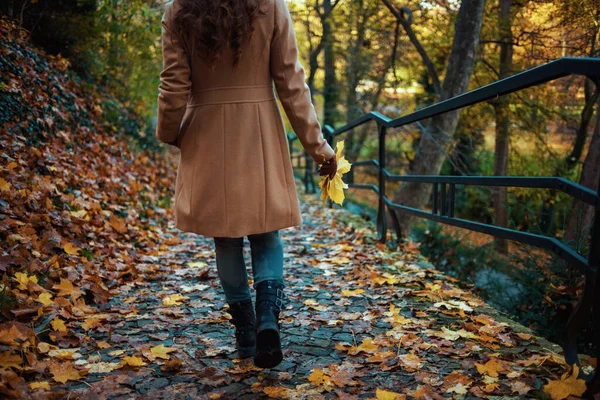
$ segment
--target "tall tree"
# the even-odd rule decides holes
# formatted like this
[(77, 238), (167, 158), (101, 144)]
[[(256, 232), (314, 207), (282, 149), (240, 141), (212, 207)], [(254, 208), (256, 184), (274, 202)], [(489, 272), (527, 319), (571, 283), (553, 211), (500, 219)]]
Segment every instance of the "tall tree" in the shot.
[[(496, 127), (494, 167), (494, 176), (507, 176), (510, 127), (511, 119), (510, 120), (509, 96), (503, 96), (493, 101)], [(498, 25), (500, 48), (498, 79), (505, 78), (512, 74), (513, 52), (512, 18), (511, 16), (512, 0), (499, 0)], [(507, 191), (507, 187), (498, 187), (494, 192), (493, 196), (495, 219), (495, 224), (502, 227), (507, 227), (509, 215), (508, 212)], [(504, 239), (496, 238), (496, 245), (499, 251), (504, 253), (508, 253), (508, 242)]]
[[(600, 26), (598, 22), (600, 18), (600, 0), (584, 0), (576, 4), (565, 0), (558, 6), (561, 12), (561, 25), (565, 31), (564, 36), (568, 38), (565, 42), (569, 42), (574, 49), (570, 51), (575, 55), (582, 55), (588, 57), (595, 57), (599, 56), (598, 43), (600, 32)], [(600, 89), (598, 82), (594, 82), (590, 79), (583, 79), (584, 104), (580, 114), (571, 149), (569, 153), (562, 160), (558, 160), (554, 172), (555, 176), (567, 177), (575, 167), (579, 166), (589, 135), (589, 128), (592, 122), (596, 103), (600, 96)], [(552, 234), (555, 223), (556, 208), (558, 193), (554, 192), (545, 202), (542, 211), (541, 229), (547, 234)], [(564, 48), (565, 55), (569, 54)]]
[[(600, 182), (600, 99), (598, 99), (596, 105), (596, 122), (587, 155), (584, 163), (580, 180), (580, 184), (593, 190), (598, 190)], [(593, 208), (579, 201), (574, 201), (567, 219), (567, 226), (565, 232), (565, 241), (574, 242), (579, 248), (584, 242), (590, 230), (594, 214)]]
[[(474, 66), (482, 22), (485, 0), (462, 0), (459, 10), (456, 23), (452, 48), (448, 61), (445, 76), (441, 89), (441, 101), (466, 92)], [(459, 109), (432, 118), (421, 134), (415, 157), (409, 169), (409, 174), (428, 175), (439, 174), (444, 158), (455, 132), (459, 117)], [(432, 189), (431, 184), (407, 183), (402, 184), (394, 196), (394, 202), (417, 208), (423, 207), (430, 197)], [(415, 45), (435, 82), (437, 75), (434, 65), (426, 60), (430, 59), (422, 47), (417, 45), (419, 39), (411, 37), (411, 41)], [(400, 213), (399, 218), (403, 231), (409, 230), (415, 219), (405, 213)], [(389, 0), (383, 0), (386, 5), (401, 21), (406, 20), (402, 15), (401, 11), (393, 7)]]
[(324, 63), (325, 77), (323, 90), (324, 104), (324, 112), (323, 123), (328, 124), (333, 126), (335, 121), (337, 111), (338, 95), (336, 80), (336, 75), (334, 51), (334, 39), (332, 31), (331, 20), (332, 12), (334, 8), (339, 1), (323, 0), (322, 9), (320, 13), (321, 21), (323, 29), (322, 39), (324, 44)]

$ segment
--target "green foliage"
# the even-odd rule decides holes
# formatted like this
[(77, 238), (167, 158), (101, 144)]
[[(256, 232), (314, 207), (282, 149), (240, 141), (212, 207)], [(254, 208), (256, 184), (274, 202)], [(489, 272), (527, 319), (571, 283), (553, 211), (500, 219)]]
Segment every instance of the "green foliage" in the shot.
[[(154, 116), (162, 61), (160, 45), (162, 6), (159, 2), (140, 0), (85, 0), (74, 2), (59, 0), (43, 0), (30, 5), (28, 0), (11, 0), (1, 6), (0, 10), (16, 18), (21, 18), (21, 24), (32, 31), (31, 35), (34, 42), (44, 48), (49, 54), (60, 54), (69, 59), (71, 66), (82, 78), (106, 88), (121, 104), (115, 106), (130, 109), (140, 116), (148, 118)], [(23, 7), (28, 11), (21, 16), (15, 11)]]
[(95, 34), (91, 35), (81, 45), (79, 53), (91, 75), (119, 99), (126, 107), (130, 107), (138, 115), (148, 117), (154, 114), (160, 72), (162, 65), (160, 42), (162, 8), (142, 0), (102, 0), (94, 15)]

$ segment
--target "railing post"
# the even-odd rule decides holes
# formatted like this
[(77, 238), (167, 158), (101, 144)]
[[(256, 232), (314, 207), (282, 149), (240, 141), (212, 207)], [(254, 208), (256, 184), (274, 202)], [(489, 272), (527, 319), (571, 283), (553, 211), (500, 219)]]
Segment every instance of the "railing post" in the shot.
[(450, 196), (449, 213), (449, 217), (454, 218), (455, 214), (455, 205), (456, 201), (455, 196), (456, 186), (453, 182), (450, 185)]
[(293, 167), (294, 165), (294, 148), (292, 143), (292, 139), (291, 135), (287, 134), (288, 150), (289, 148), (290, 157), (292, 164)]
[(305, 170), (304, 179), (305, 189), (306, 193), (315, 193), (315, 191), (312, 173), (313, 171), (313, 163), (312, 158), (307, 154), (309, 153), (305, 153)]
[(385, 158), (385, 146), (386, 126), (378, 123), (379, 143), (379, 172), (378, 177), (379, 185), (379, 202), (377, 220), (377, 224), (379, 240), (380, 242), (385, 243), (387, 238), (387, 220), (385, 198), (386, 194), (385, 187), (386, 179), (384, 171), (386, 165)]
[(439, 188), (438, 187), (438, 183), (434, 183), (433, 186), (433, 195), (432, 214), (438, 214), (438, 192)]
[[(595, 340), (595, 345), (597, 353), (597, 360), (600, 360), (600, 270), (600, 210), (597, 206), (594, 211), (594, 220), (590, 244), (590, 250), (588, 263), (593, 270), (595, 280), (590, 278), (594, 295), (593, 301), (591, 307), (591, 313), (593, 320), (593, 336)], [(600, 393), (600, 363), (597, 363), (594, 376), (592, 380), (588, 385), (588, 393), (594, 395)], [(597, 191), (600, 197), (600, 183), (599, 181)], [(589, 285), (586, 278), (586, 286)]]
[(447, 195), (446, 197), (447, 190), (446, 183), (442, 183), (441, 185), (440, 204), (441, 211), (439, 215), (443, 217), (447, 216)]

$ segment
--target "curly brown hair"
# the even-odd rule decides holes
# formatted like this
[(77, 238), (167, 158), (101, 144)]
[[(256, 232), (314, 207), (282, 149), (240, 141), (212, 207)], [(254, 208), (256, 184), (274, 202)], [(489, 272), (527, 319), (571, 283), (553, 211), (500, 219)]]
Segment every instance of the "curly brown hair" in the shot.
[(253, 23), (258, 14), (263, 14), (260, 8), (262, 0), (179, 0), (180, 6), (175, 15), (174, 20), (176, 26), (181, 32), (192, 33), (196, 35), (196, 49), (213, 65), (220, 56), (221, 51), (226, 45), (234, 52), (234, 66), (237, 65), (243, 51), (243, 45), (252, 35), (254, 31)]

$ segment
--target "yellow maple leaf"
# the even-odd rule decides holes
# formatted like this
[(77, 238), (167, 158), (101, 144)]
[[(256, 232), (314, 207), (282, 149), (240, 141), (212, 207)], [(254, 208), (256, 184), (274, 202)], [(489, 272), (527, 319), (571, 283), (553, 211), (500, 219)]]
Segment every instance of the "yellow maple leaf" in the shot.
[(81, 210), (77, 211), (72, 211), (70, 212), (71, 216), (75, 217), (76, 218), (83, 218), (87, 215), (87, 211), (85, 210)]
[(169, 347), (165, 347), (162, 343), (160, 345), (152, 347), (150, 351), (157, 357), (164, 359), (169, 359), (170, 357), (168, 353), (170, 353), (176, 350), (176, 348)]
[(9, 192), (11, 187), (11, 184), (5, 180), (1, 178), (0, 179), (0, 191), (7, 192)]
[(406, 398), (406, 396), (405, 395), (390, 391), (382, 390), (378, 388), (376, 390), (376, 396), (377, 400), (402, 400)]
[(550, 395), (553, 400), (562, 400), (572, 395), (580, 397), (586, 390), (586, 382), (582, 379), (578, 379), (579, 371), (577, 364), (573, 364), (572, 373), (568, 371), (563, 374), (559, 380), (551, 381), (546, 385), (544, 387), (544, 392)]
[(52, 326), (55, 331), (64, 332), (68, 331), (63, 321), (59, 318), (55, 318), (51, 323)]
[(97, 341), (96, 344), (99, 347), (97, 348), (104, 349), (109, 348), (111, 347), (109, 343), (105, 341)]
[(162, 303), (165, 305), (170, 306), (177, 305), (181, 305), (183, 300), (187, 300), (189, 298), (178, 293), (175, 294), (166, 296), (162, 299)]
[(342, 205), (345, 197), (343, 190), (348, 188), (348, 185), (343, 182), (342, 175), (350, 171), (352, 164), (348, 162), (342, 154), (344, 147), (344, 140), (341, 140), (336, 143), (336, 154), (337, 172), (332, 180), (328, 175), (322, 176), (319, 185), (321, 192), (321, 197), (323, 200), (323, 205), (325, 205), (328, 197), (335, 203)]
[(22, 290), (26, 290), (27, 289), (27, 285), (30, 281), (36, 284), (38, 283), (37, 276), (33, 275), (28, 275), (25, 273), (16, 272), (15, 274), (15, 278), (16, 280), (19, 284), (18, 289)]
[(324, 373), (324, 371), (320, 369), (314, 369), (308, 377), (309, 382), (315, 385), (319, 386), (323, 386), (324, 390), (331, 391), (333, 387), (333, 383), (330, 376)]
[(87, 368), (89, 373), (109, 373), (117, 369), (121, 366), (121, 364), (116, 362), (98, 362), (94, 363), (91, 363), (86, 365)]
[(353, 290), (346, 289), (342, 290), (342, 295), (345, 296), (351, 297), (355, 296), (359, 296), (366, 291), (362, 290), (364, 289), (359, 289)]
[(67, 242), (63, 247), (63, 249), (67, 254), (72, 255), (77, 255), (80, 249), (75, 245), (69, 242)]
[(201, 268), (207, 266), (207, 263), (202, 261), (197, 261), (193, 262), (190, 262), (186, 265), (191, 268)]
[(51, 294), (46, 292), (47, 293), (41, 293), (36, 300), (46, 306), (53, 304), (52, 297), (52, 295)]
[(138, 367), (142, 366), (147, 365), (140, 357), (134, 356), (125, 356), (122, 361), (121, 366), (126, 365), (124, 364), (134, 367)]

